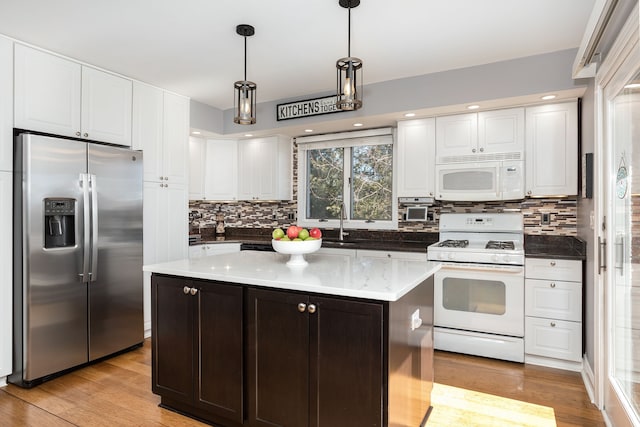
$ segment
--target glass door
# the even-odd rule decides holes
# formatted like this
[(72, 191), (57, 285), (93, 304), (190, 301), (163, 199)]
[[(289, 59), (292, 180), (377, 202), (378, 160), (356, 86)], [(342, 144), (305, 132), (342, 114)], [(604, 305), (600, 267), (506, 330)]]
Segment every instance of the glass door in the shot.
[(630, 422), (636, 425), (640, 422), (640, 74), (637, 61), (634, 70), (627, 61), (605, 90), (605, 123), (609, 158), (607, 164), (609, 182), (607, 191), (608, 207), (608, 263), (605, 292), (605, 309), (606, 365), (605, 411), (615, 425), (626, 425)]

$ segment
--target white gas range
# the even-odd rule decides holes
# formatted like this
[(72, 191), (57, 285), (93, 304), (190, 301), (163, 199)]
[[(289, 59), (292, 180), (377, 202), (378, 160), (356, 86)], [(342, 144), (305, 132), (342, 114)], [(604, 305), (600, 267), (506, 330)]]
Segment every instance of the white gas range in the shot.
[(428, 247), (428, 260), (443, 262), (443, 267), (434, 277), (434, 344), (436, 349), (477, 355), (520, 362), (524, 362), (524, 230), (522, 213), (445, 214), (440, 215), (440, 241)]

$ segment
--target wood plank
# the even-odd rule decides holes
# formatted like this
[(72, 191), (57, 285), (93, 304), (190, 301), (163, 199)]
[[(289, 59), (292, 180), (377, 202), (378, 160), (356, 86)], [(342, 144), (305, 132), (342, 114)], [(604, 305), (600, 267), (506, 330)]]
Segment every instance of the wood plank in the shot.
[[(433, 410), (428, 423), (429, 427), (471, 426), (478, 427), (512, 426), (516, 425), (543, 427), (605, 426), (599, 410), (590, 402), (579, 373), (445, 352), (436, 351), (434, 361), (435, 381), (432, 397)], [(16, 426), (28, 425), (53, 427), (86, 426), (160, 426), (197, 427), (205, 424), (159, 407), (160, 398), (151, 392), (151, 355), (150, 340), (146, 340), (143, 347), (70, 373), (30, 389), (23, 389), (10, 384), (0, 390), (0, 424)]]

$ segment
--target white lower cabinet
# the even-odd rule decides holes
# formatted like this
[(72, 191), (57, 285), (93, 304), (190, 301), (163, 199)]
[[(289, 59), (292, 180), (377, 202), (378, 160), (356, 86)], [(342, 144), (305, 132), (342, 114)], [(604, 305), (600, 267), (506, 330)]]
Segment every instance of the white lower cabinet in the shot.
[(12, 173), (7, 171), (0, 171), (0, 236), (4, 236), (0, 241), (0, 386), (4, 385), (4, 377), (12, 373), (12, 240), (10, 237), (12, 233)]
[[(143, 258), (146, 265), (187, 258), (188, 254), (188, 203), (187, 190), (184, 185), (167, 184), (148, 181), (144, 181), (144, 190), (143, 237), (144, 241)], [(151, 277), (150, 273), (144, 272), (144, 323), (145, 337), (150, 336), (151, 320)]]
[(241, 243), (232, 242), (227, 243), (215, 243), (207, 244), (207, 243), (196, 245), (189, 246), (189, 258), (199, 258), (201, 257), (219, 254), (239, 252)]
[(525, 262), (525, 362), (559, 368), (580, 371), (582, 366), (582, 261), (566, 260), (527, 258)]

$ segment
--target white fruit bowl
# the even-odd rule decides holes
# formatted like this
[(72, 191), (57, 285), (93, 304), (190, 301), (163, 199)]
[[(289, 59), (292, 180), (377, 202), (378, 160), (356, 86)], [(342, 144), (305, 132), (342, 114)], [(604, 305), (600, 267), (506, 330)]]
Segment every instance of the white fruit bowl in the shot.
[(305, 266), (308, 264), (303, 255), (315, 252), (322, 246), (322, 239), (315, 239), (317, 240), (293, 241), (272, 240), (272, 245), (275, 251), (282, 254), (292, 255), (287, 263), (288, 266)]

